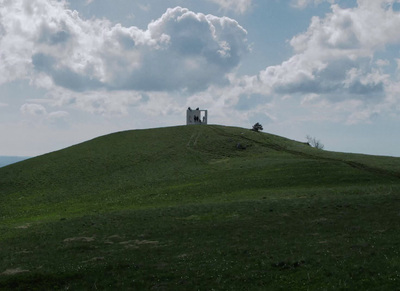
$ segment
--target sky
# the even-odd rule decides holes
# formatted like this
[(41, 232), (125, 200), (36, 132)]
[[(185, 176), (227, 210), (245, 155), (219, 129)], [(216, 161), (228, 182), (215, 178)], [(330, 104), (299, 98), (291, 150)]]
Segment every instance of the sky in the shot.
[(307, 135), (315, 137), (325, 144), (325, 150), (400, 157), (400, 0), (147, 0), (0, 0), (0, 156), (35, 156), (58, 150), (102, 135), (125, 130), (185, 125), (187, 107), (208, 109), (208, 123), (249, 128), (257, 122), (262, 124), (265, 132), (304, 142)]

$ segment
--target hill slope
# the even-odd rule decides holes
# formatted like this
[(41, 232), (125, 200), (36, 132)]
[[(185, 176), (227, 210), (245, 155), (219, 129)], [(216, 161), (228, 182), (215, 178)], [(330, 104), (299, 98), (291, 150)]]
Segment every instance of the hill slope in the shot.
[[(393, 250), (388, 247), (398, 236), (399, 224), (389, 226), (399, 206), (400, 159), (328, 152), (314, 149), (302, 143), (271, 135), (240, 128), (217, 126), (183, 126), (121, 132), (105, 136), (59, 151), (11, 165), (0, 169), (0, 230), (3, 234), (0, 240), (0, 250), (6, 259), (0, 264), (0, 287), (16, 286), (23, 289), (33, 284), (43, 288), (87, 288), (113, 286), (128, 288), (156, 288), (185, 289), (211, 285), (217, 288), (265, 287), (278, 282), (284, 288), (293, 287), (322, 262), (331, 265), (335, 256), (353, 256), (353, 245), (361, 244), (363, 252), (375, 248), (367, 239), (366, 233), (374, 232), (382, 240), (382, 233), (390, 233), (389, 239), (379, 242), (388, 248), (381, 255), (394, 257)], [(325, 286), (328, 281), (334, 287), (340, 287), (338, 281), (325, 274), (319, 274), (314, 277), (313, 286)], [(335, 260), (333, 269), (327, 265), (328, 273), (338, 272), (337, 268), (348, 267), (344, 257), (339, 262)], [(313, 252), (315, 245), (332, 254), (323, 258)], [(342, 282), (349, 284), (352, 278), (347, 269), (346, 274), (340, 274)], [(366, 268), (365, 257), (357, 255), (354, 260)], [(100, 278), (97, 272), (108, 272), (116, 278)], [(343, 239), (349, 245), (346, 250), (336, 247)], [(359, 227), (360, 235), (347, 237), (353, 232), (352, 226)], [(283, 270), (288, 270), (288, 277), (280, 277)], [(299, 225), (299, 217), (309, 223)], [(392, 265), (398, 267), (398, 262), (392, 258)], [(267, 268), (271, 275), (264, 275)], [(212, 277), (219, 272), (220, 278)], [(377, 276), (374, 281), (382, 283)]]

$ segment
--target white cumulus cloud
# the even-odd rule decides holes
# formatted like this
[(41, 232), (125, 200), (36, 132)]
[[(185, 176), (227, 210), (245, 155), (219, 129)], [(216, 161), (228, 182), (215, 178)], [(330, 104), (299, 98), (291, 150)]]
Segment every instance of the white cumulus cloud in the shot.
[(322, 17), (313, 17), (307, 30), (293, 37), (289, 42), (293, 49), (293, 56), (280, 64), (267, 67), (255, 76), (246, 76), (232, 82), (241, 97), (231, 99), (237, 106), (241, 107), (243, 96), (248, 100), (258, 94), (264, 96), (263, 103), (278, 104), (286, 104), (288, 99), (292, 102), (299, 102), (304, 113), (305, 108), (321, 113), (309, 114), (317, 120), (328, 119), (336, 122), (340, 120), (349, 123), (365, 122), (378, 115), (390, 112), (394, 113), (400, 106), (400, 79), (392, 77), (388, 69), (390, 62), (381, 58), (380, 53), (384, 52), (387, 46), (400, 44), (400, 35), (397, 31), (400, 26), (400, 13), (392, 8), (393, 0), (359, 0), (354, 8), (343, 8), (336, 4), (331, 5), (331, 12)]
[(135, 27), (125, 27), (119, 24), (113, 25), (107, 20), (92, 19), (83, 20), (76, 11), (70, 11), (65, 1), (45, 0), (29, 1), (25, 0), (5, 1), (0, 8), (0, 60), (2, 64), (0, 68), (0, 84), (20, 78), (29, 78), (39, 85), (60, 87), (77, 92), (101, 90), (140, 90), (145, 91), (178, 90), (187, 89), (191, 91), (203, 90), (212, 84), (222, 84), (227, 81), (226, 75), (239, 64), (243, 55), (248, 51), (247, 32), (233, 19), (195, 13), (187, 9), (179, 7), (169, 9), (158, 19), (149, 24), (145, 31)]
[(397, 31), (400, 26), (400, 14), (392, 9), (391, 5), (394, 1), (383, 0), (379, 1), (359, 0), (357, 6), (353, 8), (342, 8), (336, 4), (331, 6), (332, 11), (323, 18), (313, 17), (308, 30), (292, 38), (290, 42), (295, 54), (282, 64), (268, 67), (253, 80), (258, 80), (258, 85), (268, 92), (273, 92), (284, 95), (293, 94), (308, 96), (315, 94), (331, 102), (344, 102), (348, 100), (363, 100), (364, 109), (358, 103), (357, 108), (364, 113), (352, 116), (352, 120), (359, 120), (370, 115), (365, 108), (372, 108), (369, 104), (378, 104), (386, 102), (386, 91), (389, 85), (393, 81), (384, 70), (386, 62), (380, 59), (374, 60), (377, 52), (384, 50), (387, 45), (400, 43), (400, 36)]

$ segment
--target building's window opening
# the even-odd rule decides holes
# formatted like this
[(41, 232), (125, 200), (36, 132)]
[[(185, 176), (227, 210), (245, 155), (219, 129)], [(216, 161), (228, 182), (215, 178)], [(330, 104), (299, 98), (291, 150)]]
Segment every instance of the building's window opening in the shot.
[(207, 124), (207, 118), (208, 118), (207, 114), (207, 110), (200, 110), (199, 108), (193, 109), (191, 109), (190, 106), (187, 110), (187, 125), (192, 124)]

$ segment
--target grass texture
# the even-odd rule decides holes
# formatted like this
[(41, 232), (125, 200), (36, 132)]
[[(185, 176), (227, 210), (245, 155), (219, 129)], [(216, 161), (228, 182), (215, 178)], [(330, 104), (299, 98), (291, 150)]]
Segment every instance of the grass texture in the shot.
[(206, 126), (185, 126), (121, 132), (105, 136), (59, 151), (0, 168), (0, 290), (364, 290), (396, 290), (400, 284), (400, 158), (338, 153), (318, 150), (301, 143), (265, 133), (259, 133), (241, 128), (210, 125)]

